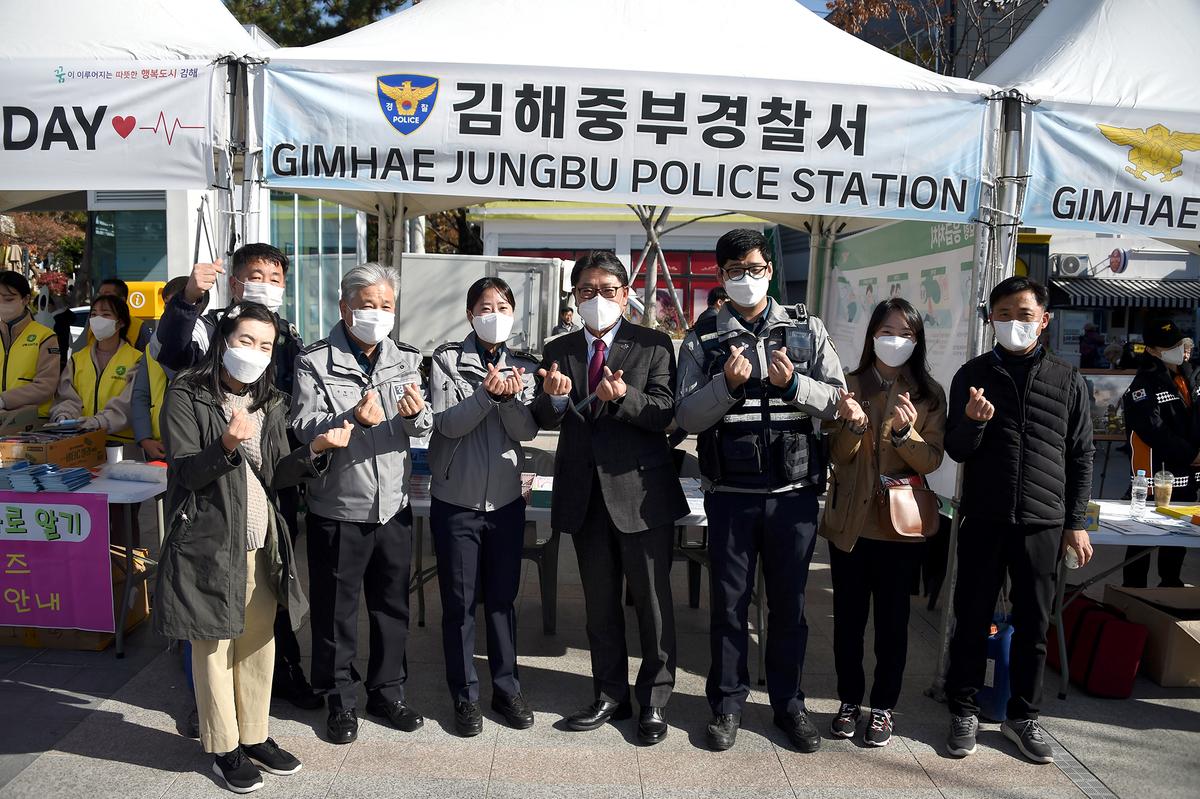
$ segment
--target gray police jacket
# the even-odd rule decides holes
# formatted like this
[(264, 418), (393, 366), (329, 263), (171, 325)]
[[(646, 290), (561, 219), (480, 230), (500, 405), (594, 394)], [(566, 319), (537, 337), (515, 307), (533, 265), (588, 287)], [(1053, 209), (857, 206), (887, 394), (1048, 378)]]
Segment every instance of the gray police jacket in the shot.
[(520, 475), (523, 463), (523, 451), (519, 442), (532, 440), (539, 431), (528, 406), (534, 395), (537, 362), (523, 354), (502, 348), (498, 367), (524, 368), (523, 389), (520, 395), (506, 402), (497, 402), (481, 387), (488, 371), (476, 349), (476, 336), (472, 331), (462, 343), (446, 343), (433, 352), (429, 378), (434, 430), (429, 447), (430, 466), (432, 471), (431, 496), (459, 507), (490, 512), (511, 503), (521, 495)]
[[(692, 330), (684, 339), (679, 358), (676, 398), (676, 422), (682, 429), (699, 434), (715, 425), (744, 397), (740, 386), (734, 394), (729, 391), (723, 372), (711, 377), (705, 372), (705, 354), (697, 333)], [(795, 395), (786, 403), (816, 419), (830, 420), (835, 418), (840, 394), (845, 385), (842, 366), (824, 325), (817, 317), (809, 315), (807, 319), (813, 338), (813, 359), (806, 375), (796, 373), (797, 385)], [(767, 378), (770, 354), (766, 335), (761, 338), (745, 328), (726, 304), (718, 313), (716, 334), (723, 347), (746, 346), (744, 353), (752, 365), (751, 381)], [(794, 323), (783, 306), (772, 299), (766, 311), (764, 333), (778, 327)], [(802, 480), (773, 491), (804, 487), (808, 481)], [(711, 485), (705, 480), (705, 489), (738, 490)]]
[[(307, 505), (310, 511), (322, 517), (341, 521), (384, 524), (408, 504), (408, 486), (411, 470), (409, 438), (425, 436), (432, 428), (432, 414), (427, 404), (412, 420), (399, 416), (398, 405), (405, 383), (421, 384), (419, 350), (383, 338), (371, 375), (365, 373), (356, 359), (343, 323), (339, 321), (328, 337), (306, 348), (297, 359), (291, 410), (291, 426), (297, 438), (306, 444), (322, 433), (348, 420), (354, 427), (349, 446), (333, 453), (328, 470), (322, 477), (308, 482)], [(386, 420), (368, 429), (357, 422), (354, 409), (369, 390), (377, 390)]]

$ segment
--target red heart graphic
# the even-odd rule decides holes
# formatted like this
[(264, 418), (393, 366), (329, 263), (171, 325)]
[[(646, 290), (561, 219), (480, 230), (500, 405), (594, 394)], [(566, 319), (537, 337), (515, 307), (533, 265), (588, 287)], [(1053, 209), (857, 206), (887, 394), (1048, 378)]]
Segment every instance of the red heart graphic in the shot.
[(132, 116), (114, 116), (111, 121), (113, 128), (123, 139), (128, 137), (136, 125), (136, 119)]

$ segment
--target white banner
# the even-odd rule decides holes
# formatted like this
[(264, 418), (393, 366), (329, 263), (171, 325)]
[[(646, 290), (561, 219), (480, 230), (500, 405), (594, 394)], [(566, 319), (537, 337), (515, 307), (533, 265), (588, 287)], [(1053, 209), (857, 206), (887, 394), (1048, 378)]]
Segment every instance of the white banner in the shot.
[[(847, 373), (859, 367), (870, 313), (881, 300), (899, 296), (911, 302), (923, 316), (928, 359), (932, 374), (948, 395), (952, 378), (968, 357), (970, 308), (970, 285), (975, 246), (975, 225), (902, 223), (887, 225), (843, 238), (834, 244), (832, 275), (827, 275), (821, 314)], [(946, 457), (941, 468), (929, 477), (931, 487), (944, 497), (954, 496), (955, 464)]]
[(269, 186), (286, 189), (325, 188), (459, 196), (680, 205), (692, 207), (967, 221), (977, 207), (986, 100), (976, 96), (723, 77), (449, 64), (306, 62), (275, 59), (265, 67), (264, 173)]
[(1031, 177), (1027, 193), (1024, 224), (1054, 228), (1120, 232), (1179, 239), (1200, 239), (1200, 118), (1197, 114), (1101, 108), (1045, 101), (1032, 109)]
[(5, 87), (0, 125), (0, 190), (204, 189), (212, 183), (211, 96), (215, 66), (207, 62), (187, 61), (170, 62), (13, 60), (3, 66)]

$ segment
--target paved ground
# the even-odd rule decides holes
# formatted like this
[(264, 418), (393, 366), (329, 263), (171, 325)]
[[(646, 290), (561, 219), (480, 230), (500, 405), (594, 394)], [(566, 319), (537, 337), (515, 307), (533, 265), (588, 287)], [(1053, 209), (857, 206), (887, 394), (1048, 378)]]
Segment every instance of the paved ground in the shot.
[[(436, 583), (427, 586), (428, 626), (412, 628), (410, 699), (429, 719), (422, 730), (409, 736), (365, 719), (357, 743), (339, 748), (318, 739), (325, 715), (275, 703), (272, 736), (303, 759), (306, 768), (295, 777), (268, 777), (261, 797), (604, 797), (1030, 797), (1047, 798), (1115, 795), (1143, 799), (1194, 795), (1200, 776), (1200, 690), (1162, 689), (1142, 679), (1132, 700), (1104, 701), (1073, 694), (1067, 702), (1047, 701), (1045, 723), (1060, 745), (1059, 764), (1039, 767), (1020, 760), (994, 725), (985, 726), (978, 755), (959, 761), (940, 754), (947, 723), (945, 707), (922, 695), (935, 670), (936, 617), (914, 598), (906, 688), (897, 716), (898, 734), (892, 746), (881, 751), (827, 738), (816, 755), (796, 754), (772, 725), (764, 693), (755, 691), (736, 749), (718, 754), (703, 749), (703, 729), (708, 713), (702, 690), (707, 665), (706, 610), (686, 608), (685, 569), (677, 564), (675, 577), (680, 669), (677, 692), (668, 709), (672, 732), (663, 743), (650, 749), (635, 746), (633, 721), (582, 734), (564, 731), (561, 719), (591, 698), (581, 593), (570, 544), (563, 547), (558, 634), (543, 636), (535, 570), (527, 563), (520, 603), (521, 678), (538, 720), (532, 730), (514, 731), (500, 725), (489, 709), (484, 735), (466, 741), (451, 734), (452, 713), (443, 682)], [(176, 655), (144, 628), (130, 638), (130, 657), (118, 662), (110, 652), (86, 653), (0, 649), (0, 696), (6, 722), (0, 726), (0, 797), (190, 797), (230, 795), (216, 784), (198, 744), (177, 733), (189, 705)], [(804, 684), (823, 730), (835, 710), (830, 586), (824, 543), (819, 545), (809, 589), (811, 636)], [(1189, 560), (1188, 581), (1200, 582), (1200, 557)], [(486, 661), (476, 659), (486, 682)]]

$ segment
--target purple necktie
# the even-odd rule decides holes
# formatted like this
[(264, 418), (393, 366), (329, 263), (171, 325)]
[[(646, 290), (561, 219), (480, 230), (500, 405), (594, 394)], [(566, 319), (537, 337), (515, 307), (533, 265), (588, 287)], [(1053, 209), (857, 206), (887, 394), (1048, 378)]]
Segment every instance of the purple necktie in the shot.
[(597, 387), (603, 376), (603, 372), (605, 363), (605, 357), (606, 343), (601, 339), (596, 339), (594, 346), (594, 351), (589, 363), (588, 372), (588, 387), (589, 393), (595, 392)]

